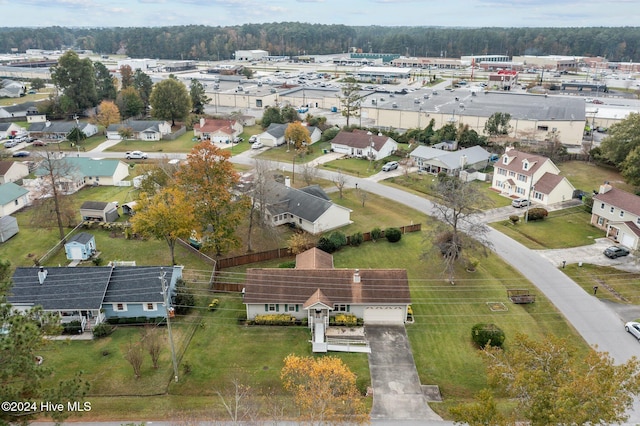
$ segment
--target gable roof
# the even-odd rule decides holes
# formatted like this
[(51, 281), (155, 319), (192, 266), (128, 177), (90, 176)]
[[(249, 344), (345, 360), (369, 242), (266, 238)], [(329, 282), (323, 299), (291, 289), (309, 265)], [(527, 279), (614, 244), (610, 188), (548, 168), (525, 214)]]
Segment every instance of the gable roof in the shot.
[(12, 182), (8, 182), (0, 185), (0, 205), (4, 205), (8, 203), (12, 202), (29, 193), (28, 191), (20, 186)]
[(332, 255), (324, 251), (314, 247), (296, 255), (296, 269), (333, 269), (334, 265)]
[(56, 122), (47, 121), (45, 122), (39, 122), (31, 123), (28, 130), (29, 132), (40, 133), (62, 133), (67, 134), (74, 130), (76, 126), (83, 132), (89, 126), (94, 126), (90, 123), (82, 122), (77, 123), (74, 121), (54, 121)]
[[(516, 172), (528, 176), (533, 175), (545, 162), (550, 161), (547, 157), (534, 154), (526, 153), (512, 149), (505, 152), (499, 161), (494, 166), (494, 167)], [(526, 171), (523, 167), (525, 160), (530, 164)], [(509, 164), (504, 164), (503, 159), (505, 156), (509, 158)]]
[(373, 150), (380, 151), (385, 144), (390, 140), (396, 142), (392, 139), (383, 135), (370, 134), (366, 131), (357, 129), (352, 132), (341, 130), (331, 142), (332, 143), (351, 147), (361, 149), (369, 147), (373, 143)]
[(25, 112), (31, 108), (35, 108), (37, 103), (33, 102), (25, 102), (23, 103), (7, 106), (1, 106), (0, 109), (2, 109), (6, 111), (7, 112), (13, 113), (20, 112), (24, 111)]
[(609, 186), (607, 192), (595, 194), (593, 198), (600, 201), (633, 214), (640, 216), (640, 196)]
[[(67, 169), (69, 169), (70, 174), (78, 175), (82, 177), (90, 176), (95, 177), (112, 177), (115, 173), (120, 163), (124, 164), (120, 160), (114, 159), (96, 159), (85, 157), (65, 157), (55, 161), (68, 165)], [(47, 171), (42, 168), (38, 168), (35, 173), (38, 176), (46, 175)], [(61, 167), (61, 171), (64, 170), (65, 167)]]
[(96, 201), (86, 201), (81, 205), (80, 209), (89, 210), (93, 210), (104, 211), (110, 204), (114, 207), (116, 206), (112, 203), (108, 202)]
[(534, 183), (535, 191), (544, 194), (550, 194), (562, 181), (566, 179), (565, 177), (547, 172), (542, 175), (543, 176)]
[(107, 127), (107, 131), (117, 131), (120, 129), (125, 127), (130, 128), (136, 133), (145, 132), (160, 132), (159, 126), (166, 121), (150, 120), (133, 120), (129, 119), (119, 123), (115, 124), (111, 124)]
[(18, 164), (16, 162), (12, 161), (0, 161), (0, 176), (2, 176), (6, 174), (11, 168), (14, 164)]
[(104, 303), (129, 303), (154, 302), (161, 303), (164, 301), (162, 293), (162, 284), (159, 277), (166, 271), (165, 279), (167, 283), (171, 282), (174, 269), (170, 267), (150, 266), (119, 266), (113, 268), (113, 272), (104, 299)]
[(219, 131), (227, 134), (232, 135), (235, 133), (235, 129), (232, 127), (236, 124), (236, 120), (220, 119), (204, 119), (204, 126), (199, 123), (194, 124), (194, 129), (198, 129), (202, 132), (211, 132), (211, 133)]
[(67, 310), (100, 309), (111, 273), (111, 267), (81, 267), (69, 268), (63, 267), (43, 268), (46, 273), (46, 277), (41, 285), (38, 276), (39, 268), (29, 267), (17, 267), (12, 279), (13, 284), (8, 301), (14, 305), (40, 305), (46, 310)]
[[(294, 215), (310, 222), (314, 222), (334, 204), (319, 186), (309, 189), (309, 187), (302, 189), (295, 189), (276, 182), (272, 182), (268, 184), (266, 195), (267, 204), (266, 208), (272, 214), (290, 213)], [(307, 188), (309, 192), (303, 190)]]
[(422, 158), (426, 160), (436, 158), (450, 169), (455, 169), (460, 168), (462, 156), (466, 156), (466, 160), (465, 164), (475, 164), (482, 161), (486, 161), (490, 158), (491, 154), (480, 146), (475, 146), (455, 151), (450, 151), (430, 148), (425, 146), (420, 146), (411, 153), (411, 156)]
[(93, 239), (94, 239), (94, 235), (85, 232), (81, 232), (79, 233), (74, 235), (69, 239), (67, 243), (71, 243), (75, 242), (84, 245), (86, 244)]
[(303, 304), (303, 308), (308, 308), (315, 305), (320, 304), (327, 306), (328, 308), (332, 308), (332, 304), (331, 302), (322, 291), (321, 289), (317, 289), (315, 293)]

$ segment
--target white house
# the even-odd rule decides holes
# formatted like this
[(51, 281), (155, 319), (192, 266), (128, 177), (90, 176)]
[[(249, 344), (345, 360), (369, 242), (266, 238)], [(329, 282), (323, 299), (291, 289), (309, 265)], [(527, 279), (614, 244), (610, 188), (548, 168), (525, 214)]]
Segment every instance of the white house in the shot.
[(598, 194), (594, 195), (593, 200), (591, 224), (606, 231), (606, 235), (614, 240), (631, 249), (635, 250), (640, 248), (640, 196), (635, 195), (613, 187), (608, 183), (601, 185)]
[(146, 141), (157, 141), (162, 140), (163, 136), (171, 134), (171, 124), (166, 121), (136, 120), (130, 120), (132, 119), (119, 123), (109, 125), (106, 130), (107, 138), (111, 140), (121, 140), (122, 138), (119, 131), (124, 128), (130, 129), (132, 133), (131, 139)]
[(238, 120), (228, 119), (210, 119), (200, 118), (200, 122), (195, 124), (193, 129), (194, 133), (194, 137), (205, 140), (210, 140), (219, 143), (227, 143), (232, 141), (242, 133), (244, 129), (243, 125)]
[[(285, 134), (288, 127), (289, 123), (282, 124), (278, 123), (271, 123), (265, 132), (257, 135), (257, 141), (262, 142), (264, 146), (273, 147), (282, 145), (286, 143)], [(320, 140), (322, 133), (317, 127), (311, 126), (304, 126), (309, 133), (312, 144)]]
[(14, 123), (0, 123), (0, 139), (4, 139), (14, 135), (22, 133), (26, 133), (26, 129)]
[(21, 83), (17, 81), (6, 79), (2, 79), (0, 82), (0, 98), (6, 97), (11, 98), (18, 98), (25, 93), (25, 86)]
[(98, 127), (92, 123), (71, 121), (57, 122), (46, 121), (44, 122), (32, 122), (29, 127), (29, 135), (36, 138), (47, 140), (59, 141), (66, 140), (69, 134), (77, 127), (82, 131), (86, 137), (90, 137), (98, 133)]
[(410, 153), (411, 158), (421, 171), (433, 174), (437, 174), (443, 172), (449, 175), (454, 175), (458, 172), (465, 169), (472, 168), (477, 170), (485, 168), (488, 165), (491, 154), (483, 148), (479, 146), (475, 146), (455, 151), (450, 151), (424, 146), (420, 146)]
[(275, 182), (271, 182), (268, 187), (265, 195), (266, 203), (265, 209), (266, 221), (274, 226), (292, 224), (314, 235), (318, 234), (347, 225), (351, 223), (350, 216), (351, 210), (347, 208), (333, 203), (327, 195), (319, 186), (315, 185), (299, 189)]
[(29, 169), (28, 165), (23, 162), (15, 161), (0, 161), (0, 184), (17, 181), (24, 178), (29, 175)]
[(496, 191), (505, 196), (515, 198), (526, 198), (535, 203), (546, 205), (567, 201), (572, 199), (575, 188), (565, 177), (559, 176), (560, 171), (550, 159), (539, 155), (521, 152), (509, 147), (503, 155), (494, 165), (494, 172), (491, 189)]
[(0, 185), (0, 217), (9, 215), (23, 208), (29, 204), (29, 191), (11, 182)]
[(356, 130), (349, 132), (341, 130), (331, 142), (331, 149), (335, 152), (342, 153), (354, 157), (377, 160), (385, 158), (391, 155), (398, 149), (398, 145), (396, 141), (389, 137), (381, 134), (376, 135), (362, 130)]

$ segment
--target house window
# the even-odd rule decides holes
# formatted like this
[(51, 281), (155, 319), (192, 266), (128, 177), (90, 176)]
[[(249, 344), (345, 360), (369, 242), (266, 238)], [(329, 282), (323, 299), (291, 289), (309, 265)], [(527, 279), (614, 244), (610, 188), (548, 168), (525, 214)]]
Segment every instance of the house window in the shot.
[(502, 168), (498, 169), (498, 174), (506, 176), (507, 174), (507, 170), (505, 169), (500, 169)]
[(143, 306), (143, 310), (146, 311), (157, 311), (155, 303), (145, 303)]
[(276, 304), (268, 304), (268, 309), (266, 309), (270, 312), (275, 312), (276, 310)]
[(621, 210), (619, 214), (619, 215), (621, 218), (624, 217), (624, 211)]
[(600, 208), (603, 209), (604, 209), (605, 205), (606, 204), (602, 203), (601, 204)]
[(520, 187), (517, 187), (516, 189), (516, 193), (519, 194), (520, 194), (524, 195), (525, 193), (525, 189)]
[(610, 213), (614, 213), (614, 207), (612, 207), (614, 206), (610, 207)]
[(543, 200), (543, 194), (539, 192), (534, 192), (534, 198), (538, 200)]
[(261, 99), (257, 99), (256, 102), (256, 106), (257, 108), (261, 108), (263, 105), (263, 101)]
[(19, 204), (18, 200), (14, 200), (14, 204), (17, 206)]
[(509, 176), (511, 177), (515, 177), (516, 175), (515, 171), (509, 171)]
[(506, 164), (504, 165), (508, 164), (508, 156), (504, 155), (506, 156), (503, 156), (503, 164)]
[(518, 178), (517, 176), (518, 181), (525, 182), (527, 182), (527, 176), (522, 174), (518, 174)]
[(113, 310), (119, 312), (123, 312), (127, 311), (127, 305), (123, 303), (117, 303), (113, 304)]
[(598, 217), (597, 224), (601, 226), (605, 225), (604, 224), (604, 218), (602, 217)]
[(540, 131), (548, 131), (549, 129), (549, 127), (544, 125), (539, 125), (538, 127), (537, 125), (537, 130)]
[(302, 223), (302, 219), (300, 218), (298, 219), (300, 226)]
[(339, 312), (349, 312), (349, 305), (343, 304), (334, 304), (334, 311)]
[(636, 221), (636, 224), (640, 225), (640, 217), (638, 217)]
[(293, 304), (288, 304), (290, 305), (285, 305), (285, 312), (294, 312), (298, 309), (296, 309), (297, 305)]
[(524, 161), (523, 164), (523, 168), (524, 170), (528, 170), (529, 166), (529, 165), (528, 161)]

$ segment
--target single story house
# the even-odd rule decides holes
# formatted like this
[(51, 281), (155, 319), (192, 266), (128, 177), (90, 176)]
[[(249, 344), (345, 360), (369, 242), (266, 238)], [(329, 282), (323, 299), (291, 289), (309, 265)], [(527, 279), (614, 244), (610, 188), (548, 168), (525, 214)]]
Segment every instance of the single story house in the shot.
[(274, 226), (292, 224), (311, 234), (315, 235), (351, 224), (350, 216), (351, 210), (332, 202), (325, 192), (317, 185), (298, 189), (276, 182), (270, 182), (265, 194), (265, 208), (266, 222)]
[[(60, 180), (61, 190), (66, 193), (72, 193), (86, 185), (100, 185), (113, 186), (117, 185), (129, 176), (129, 167), (125, 162), (115, 159), (96, 159), (85, 157), (64, 157), (56, 160), (59, 164), (59, 174), (64, 175), (64, 179)], [(41, 167), (35, 171), (35, 175), (41, 178), (46, 178), (48, 171)]]
[(18, 98), (24, 94), (26, 89), (24, 85), (20, 82), (8, 79), (0, 79), (0, 98)]
[(494, 164), (494, 171), (491, 189), (505, 196), (513, 198), (526, 198), (535, 203), (546, 205), (567, 201), (572, 199), (575, 188), (566, 177), (559, 176), (560, 170), (549, 158), (535, 154), (526, 153), (507, 147), (506, 151)]
[(23, 103), (6, 106), (0, 106), (0, 118), (5, 118), (26, 117), (30, 115), (39, 114), (35, 102), (25, 102)]
[(134, 140), (151, 141), (159, 141), (166, 135), (171, 134), (171, 124), (166, 121), (136, 120), (129, 119), (119, 123), (109, 125), (106, 130), (107, 139), (112, 140), (121, 140), (122, 138), (119, 131), (124, 128), (128, 128), (132, 130), (132, 135), (130, 139)]
[[(290, 123), (280, 124), (282, 123), (271, 123), (264, 133), (257, 135), (257, 141), (262, 142), (264, 146), (273, 147), (282, 145), (286, 143), (285, 134)], [(315, 143), (321, 139), (322, 133), (317, 127), (311, 126), (304, 126), (309, 133), (311, 144)]]
[(0, 139), (5, 139), (10, 137), (16, 134), (26, 133), (26, 129), (14, 123), (7, 122), (7, 123), (2, 122), (0, 125)]
[(0, 218), (0, 242), (4, 242), (8, 240), (19, 232), (19, 228), (16, 217), (11, 216), (4, 216)]
[(606, 236), (633, 250), (640, 250), (640, 196), (612, 187), (609, 183), (604, 183), (600, 188), (598, 193), (594, 195), (593, 200), (591, 224), (606, 231)]
[(68, 135), (77, 127), (82, 131), (87, 138), (99, 133), (97, 126), (91, 123), (71, 121), (58, 121), (54, 122), (48, 121), (44, 122), (32, 122), (29, 126), (28, 131), (30, 136), (38, 139), (56, 141), (60, 141), (67, 140)]
[(243, 301), (246, 306), (248, 320), (255, 319), (256, 315), (279, 313), (289, 314), (298, 319), (307, 319), (312, 332), (313, 352), (325, 352), (329, 350), (341, 350), (338, 342), (332, 342), (328, 339), (329, 317), (344, 313), (352, 314), (364, 320), (364, 324), (387, 324), (402, 325), (406, 322), (408, 307), (411, 302), (406, 269), (337, 269), (333, 267), (332, 256), (316, 248), (312, 248), (296, 256), (296, 269), (253, 268), (247, 269)]
[(341, 130), (331, 142), (331, 147), (332, 151), (344, 154), (353, 157), (376, 160), (383, 159), (391, 155), (398, 149), (398, 145), (396, 141), (389, 137), (381, 134), (372, 134), (363, 130), (356, 130), (349, 132)]
[(200, 118), (199, 123), (194, 124), (194, 137), (203, 140), (210, 140), (219, 143), (227, 143), (232, 141), (242, 133), (244, 129), (243, 125), (239, 121), (231, 119), (210, 119)]
[(90, 201), (85, 201), (80, 208), (80, 213), (83, 220), (92, 220), (104, 222), (115, 222), (119, 217), (118, 208), (116, 204), (112, 202)]
[(24, 178), (29, 175), (29, 166), (23, 162), (15, 161), (0, 161), (0, 184), (11, 182), (15, 182)]
[(96, 252), (96, 246), (95, 237), (91, 234), (85, 232), (81, 232), (72, 236), (65, 245), (65, 252), (68, 260), (87, 260), (93, 256)]
[(475, 146), (455, 151), (436, 149), (426, 146), (420, 146), (410, 153), (410, 157), (417, 166), (419, 170), (427, 173), (436, 174), (443, 172), (451, 176), (458, 174), (462, 170), (472, 168), (477, 170), (485, 168), (488, 165), (491, 154), (483, 148), (479, 146)]
[(29, 195), (29, 191), (19, 186), (12, 182), (8, 182), (0, 185), (0, 217), (9, 215), (27, 206), (30, 202)]
[(96, 325), (112, 317), (138, 317), (142, 316), (150, 318), (166, 317), (166, 310), (163, 304), (163, 280), (169, 295), (173, 294), (177, 280), (182, 277), (182, 266), (167, 267), (153, 266), (110, 266), (100, 267), (39, 267), (17, 267), (12, 278), (12, 294), (7, 297), (13, 308), (24, 311), (36, 306), (41, 306), (45, 312), (53, 312), (59, 315), (62, 323), (80, 320), (83, 330), (89, 330)]

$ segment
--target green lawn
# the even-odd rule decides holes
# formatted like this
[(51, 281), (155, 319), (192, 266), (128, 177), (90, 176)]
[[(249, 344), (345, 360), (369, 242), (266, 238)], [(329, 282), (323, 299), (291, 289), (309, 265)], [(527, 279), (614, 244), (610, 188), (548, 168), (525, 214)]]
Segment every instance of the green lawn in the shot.
[(588, 192), (594, 190), (598, 190), (600, 185), (607, 181), (611, 183), (614, 187), (630, 192), (634, 193), (634, 187), (630, 185), (626, 184), (620, 173), (613, 168), (579, 161), (569, 161), (569, 162), (558, 164), (561, 174), (566, 177), (573, 184), (575, 188)]
[(298, 155), (293, 149), (286, 144), (281, 145), (276, 147), (272, 147), (259, 154), (256, 158), (273, 161), (284, 162), (288, 162), (292, 163), (295, 155), (295, 160), (296, 164), (306, 163), (314, 160), (324, 154), (324, 150), (328, 150), (330, 147), (330, 142), (317, 142), (309, 146), (311, 147), (311, 152), (302, 156)]
[(380, 172), (385, 163), (391, 161), (399, 161), (401, 158), (397, 156), (389, 156), (382, 160), (370, 161), (360, 158), (343, 158), (322, 164), (324, 165), (321, 166), (334, 171), (340, 171), (344, 173), (360, 177), (367, 177)]
[(531, 249), (551, 249), (575, 247), (592, 244), (596, 238), (601, 238), (605, 236), (604, 231), (598, 229), (590, 224), (591, 214), (586, 212), (582, 206), (550, 212), (548, 217), (540, 221), (530, 221), (525, 224), (523, 216), (525, 212), (521, 212), (520, 221), (514, 226), (508, 221), (497, 222), (489, 225), (521, 243)]
[(587, 264), (583, 264), (581, 267), (576, 264), (571, 264), (566, 266), (562, 271), (566, 274), (583, 288), (588, 294), (593, 294), (593, 287), (598, 286), (597, 297), (619, 303), (636, 305), (640, 304), (640, 295), (637, 290), (640, 274), (622, 271), (616, 268)]

